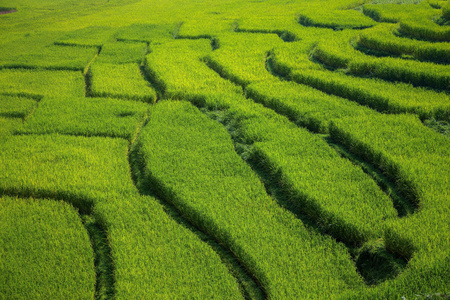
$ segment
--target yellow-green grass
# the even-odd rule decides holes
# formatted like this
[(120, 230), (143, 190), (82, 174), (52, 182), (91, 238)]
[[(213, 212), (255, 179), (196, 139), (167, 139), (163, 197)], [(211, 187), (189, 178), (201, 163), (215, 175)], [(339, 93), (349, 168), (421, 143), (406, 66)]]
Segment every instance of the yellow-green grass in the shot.
[(312, 9), (301, 12), (299, 16), (299, 21), (301, 25), (308, 26), (315, 26), (320, 27), (331, 28), (335, 30), (349, 29), (359, 29), (371, 27), (377, 24), (376, 22), (364, 15), (360, 12), (355, 10), (327, 10), (322, 8), (323, 4), (318, 4), (316, 9)]
[(70, 97), (66, 98), (45, 98), (41, 100), (38, 107), (34, 113), (25, 123), (23, 127), (15, 132), (22, 134), (52, 134), (54, 133), (72, 135), (115, 137), (126, 139), (131, 142), (135, 137), (139, 128), (143, 123), (147, 115), (149, 109), (149, 105), (139, 102), (130, 102), (117, 99), (101, 98), (81, 98)]
[(90, 67), (88, 75), (91, 85), (89, 91), (89, 96), (100, 97), (110, 97), (143, 101), (143, 102), (154, 103), (156, 100), (156, 92), (151, 86), (149, 82), (144, 79), (138, 64), (134, 63), (122, 64), (113, 64), (95, 63)]
[(98, 26), (90, 26), (92, 27), (87, 27), (70, 32), (58, 38), (54, 43), (61, 45), (84, 46), (100, 47), (111, 39), (113, 35), (117, 29), (113, 28)]
[(134, 146), (136, 150), (143, 158), (145, 179), (156, 194), (163, 199), (174, 204), (184, 216), (216, 238), (230, 249), (256, 277), (271, 299), (333, 297), (351, 288), (361, 286), (362, 282), (357, 274), (345, 247), (326, 237), (308, 231), (301, 222), (292, 215), (278, 206), (266, 193), (262, 184), (258, 178), (236, 153), (229, 135), (221, 125), (210, 119), (193, 106), (185, 102), (164, 101), (156, 105), (151, 114), (150, 121), (142, 132)]
[(0, 274), (0, 298), (5, 299), (93, 299), (95, 291), (94, 255), (88, 235), (76, 210), (70, 205), (61, 201), (36, 199), (24, 199), (13, 197), (0, 197)]
[(83, 70), (97, 54), (98, 50), (97, 48), (89, 47), (76, 47), (70, 46), (48, 45), (49, 46), (35, 48), (35, 52), (30, 52), (23, 55), (19, 55), (11, 59), (7, 62), (3, 63), (3, 67), (14, 68), (37, 68), (50, 69), (73, 70)]
[(22, 97), (10, 96), (0, 95), (0, 116), (4, 118), (17, 118), (24, 119), (36, 108), (37, 102), (35, 99), (26, 98)]
[(204, 101), (205, 96), (233, 93), (241, 93), (242, 89), (229, 82), (224, 80), (216, 73), (206, 66), (206, 64), (201, 62), (201, 58), (212, 51), (211, 49), (210, 40), (201, 39), (199, 40), (177, 40), (158, 45), (153, 46), (151, 53), (146, 56), (145, 67), (146, 71), (166, 97), (181, 99), (195, 99)]
[(23, 120), (22, 120), (18, 118), (8, 118), (0, 117), (0, 137), (2, 137), (10, 134), (14, 132), (14, 130), (18, 128), (23, 124)]
[(0, 163), (1, 167), (0, 189), (3, 194), (40, 197), (49, 197), (70, 202), (84, 213), (92, 213), (107, 232), (114, 266), (114, 288), (119, 298), (128, 299), (135, 297), (154, 298), (164, 298), (168, 295), (178, 298), (193, 296), (199, 298), (239, 298), (239, 287), (215, 252), (198, 239), (199, 238), (172, 220), (153, 197), (141, 197), (132, 182), (127, 158), (128, 144), (125, 140), (93, 137), (79, 137), (55, 135), (8, 136), (1, 145)]
[(393, 32), (397, 27), (396, 25), (386, 24), (381, 24), (373, 28), (364, 32), (359, 35), (358, 44), (359, 45), (372, 50), (388, 52), (394, 55), (409, 55), (420, 60), (431, 61), (443, 63), (450, 63), (450, 46), (446, 43), (441, 42), (436, 43), (432, 43), (424, 41), (420, 41), (402, 37), (396, 37)]
[(273, 47), (278, 46), (284, 42), (275, 34), (241, 33), (233, 33), (235, 34), (223, 35), (218, 39), (219, 48), (206, 57), (207, 63), (221, 75), (240, 85), (246, 85), (252, 82), (257, 81), (272, 80), (273, 76), (265, 69), (266, 58), (268, 53)]
[(29, 70), (25, 69), (2, 69), (0, 72), (0, 90), (2, 94), (23, 95), (39, 98), (43, 96), (77, 96), (81, 97), (85, 95), (84, 79), (81, 72), (71, 71)]
[(441, 26), (433, 21), (443, 14), (441, 9), (436, 9), (426, 1), (424, 1), (419, 4), (385, 4), (381, 5), (369, 4), (364, 5), (363, 10), (365, 14), (371, 17), (375, 20), (382, 22), (399, 23), (400, 31), (414, 38), (435, 41), (450, 41), (450, 29), (446, 28), (449, 26)]
[(96, 63), (104, 63), (121, 64), (134, 63), (141, 64), (147, 51), (147, 43), (139, 42), (114, 42), (103, 45), (100, 55), (96, 59)]
[(416, 88), (408, 84), (402, 83), (392, 83), (377, 79), (362, 78), (351, 76), (338, 72), (333, 72), (325, 70), (304, 70), (301, 69), (292, 71), (291, 76), (293, 81), (313, 87), (329, 94), (337, 95), (370, 107), (381, 112), (396, 113), (401, 113), (408, 112), (417, 114), (422, 119), (433, 117), (439, 120), (450, 121), (450, 100), (448, 94), (442, 92), (438, 92), (418, 87)]
[(156, 43), (160, 40), (165, 40), (173, 38), (175, 33), (176, 28), (176, 24), (134, 24), (118, 29), (114, 36), (117, 40), (122, 41), (127, 41), (144, 42), (149, 43), (154, 42)]

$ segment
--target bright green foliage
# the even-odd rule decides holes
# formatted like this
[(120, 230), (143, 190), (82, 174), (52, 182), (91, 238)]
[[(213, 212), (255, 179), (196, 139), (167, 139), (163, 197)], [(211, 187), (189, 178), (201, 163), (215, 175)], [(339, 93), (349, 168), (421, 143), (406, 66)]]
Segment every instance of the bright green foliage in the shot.
[(10, 96), (6, 96), (0, 95), (0, 116), (7, 118), (18, 118), (25, 119), (35, 108), (37, 103), (35, 100), (27, 98)]
[(93, 253), (87, 233), (76, 210), (64, 202), (49, 200), (41, 200), (0, 197), (0, 275), (0, 299), (94, 299), (95, 278)]
[(354, 33), (348, 33), (339, 39), (338, 36), (332, 39), (322, 40), (317, 46), (314, 51), (314, 57), (327, 65), (337, 68), (347, 68), (352, 73), (363, 76), (369, 75), (391, 81), (399, 81), (414, 84), (412, 85), (431, 87), (437, 89), (442, 89), (446, 90), (450, 88), (450, 71), (448, 66), (410, 60), (406, 60), (389, 57), (376, 57), (368, 56), (354, 49), (349, 42)]
[(15, 69), (4, 69), (0, 71), (0, 91), (3, 93), (15, 95), (23, 95), (40, 98), (42, 96), (84, 96), (84, 80), (81, 72), (69, 71), (58, 71)]
[(236, 86), (229, 82), (224, 80), (217, 74), (200, 61), (201, 57), (210, 52), (211, 52), (210, 40), (176, 40), (160, 45), (152, 47), (152, 52), (146, 56), (145, 68), (148, 73), (167, 97), (182, 99), (199, 99), (208, 96), (241, 92), (241, 88)]
[(356, 104), (348, 101), (342, 98), (330, 96), (313, 88), (304, 85), (300, 85), (292, 82), (281, 81), (270, 83), (258, 83), (249, 85), (246, 90), (247, 95), (256, 101), (274, 110), (278, 113), (284, 115), (297, 124), (307, 128), (315, 132), (328, 133), (330, 121), (346, 116), (350, 116), (357, 118), (362, 113), (367, 113), (369, 110), (364, 110)]
[(215, 252), (205, 243), (189, 230), (175, 222), (164, 210), (157, 200), (151, 197), (119, 197), (98, 204), (95, 209), (101, 216), (108, 230), (108, 241), (110, 242), (114, 264), (115, 294), (116, 299), (184, 299), (188, 298), (203, 299), (240, 299), (241, 297), (237, 283), (225, 267)]
[(134, 63), (115, 65), (117, 64), (99, 64), (95, 63), (90, 67), (88, 76), (89, 76), (91, 84), (90, 91), (90, 95), (96, 97), (109, 97), (129, 99), (138, 100), (146, 102), (153, 103), (156, 101), (156, 92), (144, 78), (140, 71), (139, 66)]
[(76, 47), (68, 46), (50, 45), (42, 48), (37, 48), (35, 52), (17, 56), (12, 59), (8, 62), (4, 63), (4, 67), (8, 67), (37, 68), (54, 69), (77, 70), (83, 70), (96, 55), (98, 51), (96, 48), (90, 47)]
[(224, 36), (218, 39), (219, 49), (210, 54), (206, 59), (208, 64), (221, 75), (240, 85), (245, 85), (257, 81), (272, 80), (273, 76), (270, 75), (265, 68), (265, 64), (268, 53), (272, 48), (284, 42), (275, 34), (236, 33)]
[(299, 21), (301, 25), (308, 26), (313, 26), (331, 28), (336, 30), (349, 29), (360, 29), (364, 28), (371, 27), (377, 24), (376, 22), (365, 16), (361, 12), (354, 10), (323, 10), (322, 7), (317, 7), (317, 10), (313, 10), (305, 12), (301, 12), (299, 16)]
[(434, 9), (426, 0), (421, 3), (419, 4), (390, 4), (378, 5), (368, 4), (364, 6), (363, 11), (367, 15), (378, 21), (385, 22), (400, 23), (400, 31), (414, 38), (436, 41), (450, 41), (450, 29), (445, 26), (440, 26), (433, 21), (441, 14), (441, 9)]
[(0, 117), (0, 137), (2, 137), (11, 133), (17, 128), (22, 125), (23, 121), (21, 119), (15, 118), (8, 118)]
[(300, 297), (304, 299), (338, 294), (353, 286), (357, 286), (361, 284), (344, 247), (327, 238), (308, 232), (304, 226), (290, 214), (278, 207), (266, 194), (264, 188), (256, 176), (235, 152), (231, 139), (225, 129), (215, 122), (210, 120), (194, 107), (184, 102), (163, 102), (155, 107), (152, 111), (149, 124), (144, 129), (134, 146), (144, 158), (145, 166), (144, 173), (146, 180), (162, 199), (174, 203), (184, 216), (217, 238), (234, 252), (259, 280), (270, 298), (287, 298)]
[[(403, 289), (405, 293), (412, 294), (414, 290), (430, 292), (443, 286), (448, 286), (448, 271), (450, 267), (448, 259), (448, 249), (450, 224), (447, 217), (450, 211), (450, 204), (448, 200), (450, 165), (450, 140), (434, 131), (423, 126), (417, 119), (410, 116), (391, 116), (381, 115), (360, 118), (356, 121), (346, 118), (334, 121), (331, 131), (331, 136), (345, 144), (355, 153), (379, 165), (388, 175), (397, 180), (398, 185), (408, 193), (410, 198), (419, 203), (419, 211), (410, 217), (397, 220), (390, 223), (385, 233), (385, 239), (387, 247), (405, 257), (413, 257), (410, 262), (411, 266), (399, 282), (386, 283), (392, 294), (392, 287)], [(429, 279), (430, 271), (434, 274)], [(408, 290), (406, 286), (414, 288)]]
[(358, 44), (364, 47), (378, 51), (383, 51), (391, 53), (395, 55), (410, 55), (420, 60), (426, 60), (438, 62), (449, 63), (450, 61), (450, 46), (446, 43), (433, 43), (422, 41), (413, 40), (406, 38), (397, 37), (391, 32), (397, 27), (389, 24), (381, 24), (366, 31), (359, 36)]
[(138, 102), (127, 102), (115, 99), (99, 98), (75, 98), (44, 98), (39, 104), (38, 108), (33, 115), (18, 132), (29, 134), (49, 134), (54, 133), (74, 135), (93, 136), (118, 137), (126, 139), (130, 141), (136, 136), (138, 127), (142, 124), (149, 108), (146, 104)]
[(410, 85), (402, 83), (392, 83), (380, 80), (354, 77), (341, 73), (322, 70), (296, 70), (292, 72), (291, 78), (296, 82), (314, 87), (327, 93), (343, 97), (383, 112), (397, 113), (404, 112), (412, 112), (417, 114), (423, 119), (433, 116), (440, 120), (450, 120), (450, 99), (447, 93), (441, 93), (421, 88), (415, 88)]
[(72, 45), (85, 46), (100, 47), (109, 40), (116, 30), (117, 29), (105, 27), (87, 27), (82, 29), (77, 30), (68, 33), (56, 40), (55, 44), (66, 45)]
[(129, 26), (118, 29), (114, 36), (117, 40), (122, 41), (126, 41), (145, 42), (149, 43), (152, 42), (156, 42), (160, 40), (164, 40), (172, 38), (176, 27), (175, 25), (145, 24), (134, 24)]
[(288, 77), (293, 69), (320, 69), (322, 68), (319, 64), (312, 62), (309, 58), (310, 53), (315, 45), (315, 42), (307, 43), (303, 41), (294, 42), (285, 44), (279, 47), (274, 48), (270, 53), (270, 55), (268, 58), (268, 63), (267, 67), (272, 68), (275, 73), (283, 76)]
[(120, 64), (135, 63), (139, 64), (142, 62), (147, 51), (147, 44), (142, 42), (116, 42), (112, 43), (108, 43), (103, 46), (100, 54), (96, 60), (96, 63), (105, 63)]
[(0, 191), (4, 193), (22, 195), (20, 196), (49, 197), (74, 202), (76, 207), (87, 209), (98, 199), (103, 199), (110, 195), (118, 195), (137, 194), (127, 172), (128, 165), (125, 155), (128, 143), (124, 140), (105, 138), (63, 136), (59, 135), (28, 135), (26, 136), (10, 136), (6, 142), (1, 144), (0, 159)]

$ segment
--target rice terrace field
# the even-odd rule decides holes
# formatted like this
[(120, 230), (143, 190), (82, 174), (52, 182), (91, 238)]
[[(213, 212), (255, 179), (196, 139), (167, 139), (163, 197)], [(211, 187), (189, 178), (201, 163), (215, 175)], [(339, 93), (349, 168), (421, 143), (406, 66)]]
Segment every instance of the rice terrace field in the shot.
[(450, 1), (431, 0), (0, 0), (0, 299), (450, 299)]

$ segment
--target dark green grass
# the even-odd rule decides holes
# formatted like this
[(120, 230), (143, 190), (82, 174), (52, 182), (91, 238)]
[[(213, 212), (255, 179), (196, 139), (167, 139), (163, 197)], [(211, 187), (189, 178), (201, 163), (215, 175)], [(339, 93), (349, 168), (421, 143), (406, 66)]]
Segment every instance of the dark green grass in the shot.
[(131, 141), (135, 138), (138, 128), (143, 124), (150, 106), (143, 103), (104, 98), (71, 98), (44, 98), (40, 103), (34, 114), (25, 122), (24, 126), (16, 132), (20, 134), (51, 134), (55, 133), (72, 135), (93, 136), (116, 137), (122, 138)]

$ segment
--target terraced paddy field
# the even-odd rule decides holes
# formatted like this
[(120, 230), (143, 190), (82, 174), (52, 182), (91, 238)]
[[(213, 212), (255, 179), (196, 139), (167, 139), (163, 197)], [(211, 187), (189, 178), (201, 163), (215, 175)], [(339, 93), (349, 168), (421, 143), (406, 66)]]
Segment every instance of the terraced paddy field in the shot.
[(263, 0), (257, 1), (213, 0), (0, 0), (0, 299), (450, 299), (450, 1), (326, 0)]

